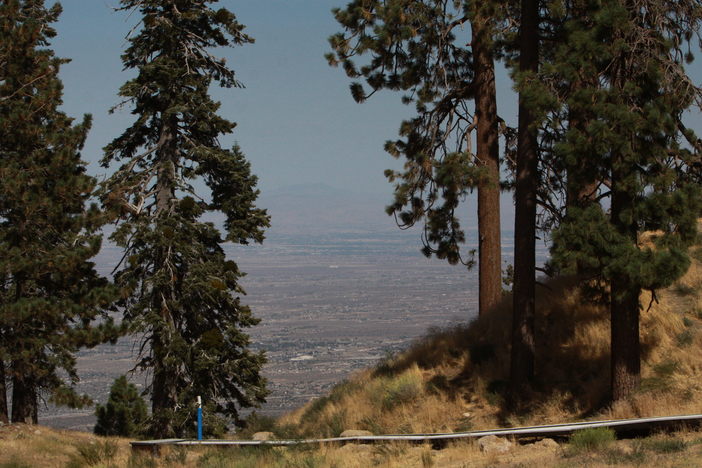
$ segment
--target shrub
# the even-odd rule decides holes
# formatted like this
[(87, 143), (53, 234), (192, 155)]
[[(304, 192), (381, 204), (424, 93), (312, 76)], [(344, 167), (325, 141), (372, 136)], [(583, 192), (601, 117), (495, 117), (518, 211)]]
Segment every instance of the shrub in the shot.
[(416, 369), (411, 370), (400, 375), (394, 378), (388, 379), (383, 386), (382, 407), (386, 410), (392, 409), (400, 405), (409, 403), (416, 400), (423, 392), (423, 380), (420, 372)]
[(603, 427), (601, 428), (592, 428), (581, 430), (574, 432), (570, 439), (570, 447), (576, 451), (592, 451), (604, 449), (614, 441), (616, 440), (616, 434), (612, 429)]
[(237, 437), (244, 439), (248, 439), (258, 432), (274, 432), (276, 424), (276, 419), (270, 416), (260, 414), (254, 411), (244, 420), (243, 429), (237, 431)]
[(694, 331), (690, 330), (691, 329), (687, 329), (682, 332), (676, 336), (676, 341), (678, 345), (682, 347), (688, 346), (693, 343), (694, 335)]
[(146, 403), (138, 393), (136, 386), (127, 382), (126, 376), (121, 376), (113, 382), (106, 405), (98, 405), (96, 409), (97, 422), (94, 428), (94, 433), (99, 435), (110, 436), (137, 437), (143, 433), (147, 417)]

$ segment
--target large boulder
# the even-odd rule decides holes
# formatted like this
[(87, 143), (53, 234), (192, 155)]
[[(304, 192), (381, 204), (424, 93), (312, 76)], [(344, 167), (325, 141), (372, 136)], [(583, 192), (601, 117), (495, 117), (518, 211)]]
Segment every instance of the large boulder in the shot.
[(488, 453), (499, 453), (497, 454), (505, 453), (511, 450), (513, 446), (512, 442), (506, 439), (500, 438), (494, 435), (488, 435), (490, 436), (485, 436), (478, 439), (478, 444), (481, 452)]

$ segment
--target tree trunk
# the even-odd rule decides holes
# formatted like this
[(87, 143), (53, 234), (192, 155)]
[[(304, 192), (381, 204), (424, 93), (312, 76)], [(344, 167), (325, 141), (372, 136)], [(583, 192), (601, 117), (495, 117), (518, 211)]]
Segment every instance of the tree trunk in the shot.
[[(625, 278), (621, 277), (611, 281), (610, 315), (611, 319), (611, 385), (612, 399), (615, 401), (629, 396), (638, 385), (640, 380), (640, 360), (639, 301), (640, 287), (634, 285)], [(618, 188), (621, 174), (613, 170), (611, 217), (613, 224), (635, 244), (637, 240), (637, 226), (621, 215), (632, 208), (633, 202), (631, 195), (625, 191)]]
[(12, 381), (13, 390), (12, 395), (12, 423), (38, 424), (38, 401), (35, 386), (15, 376)]
[[(159, 314), (161, 319), (161, 326), (154, 328), (151, 340), (151, 346), (153, 357), (152, 406), (152, 436), (159, 438), (175, 437), (172, 414), (177, 403), (176, 398), (175, 370), (166, 364), (169, 360), (168, 351), (175, 329), (172, 313), (165, 298), (170, 298), (172, 291), (166, 286), (161, 286), (158, 291), (154, 291), (153, 304), (154, 312)], [(159, 168), (157, 172), (156, 195), (156, 226), (161, 220), (169, 218), (175, 201), (177, 152), (177, 122), (172, 119), (163, 127), (159, 142)], [(165, 268), (170, 262), (166, 248), (160, 247), (156, 256), (155, 267), (157, 271)]]
[(168, 438), (176, 436), (171, 415), (175, 407), (176, 401), (174, 394), (173, 371), (164, 364), (164, 360), (167, 359), (167, 353), (164, 345), (161, 340), (165, 338), (163, 331), (154, 334), (152, 341), (152, 351), (154, 359), (154, 366), (152, 388), (152, 412), (151, 435), (157, 439)]
[(6, 424), (9, 423), (9, 415), (7, 401), (7, 385), (4, 361), (0, 360), (0, 423)]
[[(533, 114), (530, 110), (523, 93), (519, 95), (519, 122), (516, 170), (515, 213), (515, 242), (512, 337), (510, 380), (511, 393), (510, 398), (513, 405), (519, 398), (520, 394), (529, 388), (534, 375), (535, 349), (534, 323), (535, 317), (535, 255), (536, 199), (538, 159), (537, 138)], [(521, 73), (538, 71), (538, 0), (521, 0), (521, 13), (520, 42), (521, 46), (519, 68)]]
[(639, 289), (631, 287), (618, 281), (612, 281), (611, 290), (612, 297), (610, 306), (611, 318), (611, 389), (613, 401), (628, 397), (637, 387), (640, 381), (640, 350), (639, 327)]
[(474, 58), (475, 81), (475, 116), (477, 120), (477, 162), (485, 169), (485, 173), (480, 179), (478, 186), (478, 225), (479, 247), (479, 314), (481, 315), (494, 309), (500, 301), (502, 293), (501, 282), (501, 250), (499, 164), (498, 126), (494, 66), (490, 21), (477, 14), (472, 23), (472, 42)]

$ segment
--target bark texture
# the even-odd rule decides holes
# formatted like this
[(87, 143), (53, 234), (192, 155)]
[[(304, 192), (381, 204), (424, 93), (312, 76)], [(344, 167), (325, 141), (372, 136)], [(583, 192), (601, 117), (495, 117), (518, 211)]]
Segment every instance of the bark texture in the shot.
[(498, 122), (497, 113), (494, 65), (491, 43), (491, 30), (487, 19), (477, 15), (472, 24), (472, 38), (475, 73), (475, 98), (477, 125), (477, 163), (486, 169), (478, 186), (479, 271), (479, 314), (483, 315), (496, 307), (502, 296), (501, 279), (501, 244), (500, 211)]
[[(610, 316), (611, 320), (611, 377), (612, 399), (616, 401), (629, 396), (636, 388), (640, 381), (641, 368), (640, 364), (639, 299), (641, 288), (633, 285), (624, 277), (611, 280)], [(637, 227), (625, 213), (631, 210), (633, 203), (632, 195), (624, 189), (619, 189), (620, 174), (615, 170), (613, 176), (611, 216), (613, 224), (635, 244), (637, 240)]]
[[(534, 323), (535, 319), (535, 247), (537, 179), (538, 158), (536, 133), (533, 113), (522, 91), (519, 96), (519, 120), (516, 174), (515, 209), (515, 244), (512, 337), (510, 376), (511, 394), (510, 398), (513, 404), (519, 399), (519, 395), (529, 388), (534, 375), (535, 349)], [(522, 0), (521, 4), (520, 53), (519, 69), (521, 73), (538, 71), (538, 0)]]
[(4, 362), (0, 359), (0, 423), (6, 424), (9, 423), (9, 415), (7, 401), (7, 397), (6, 376)]
[(12, 402), (12, 423), (38, 424), (38, 404), (36, 392), (36, 385), (26, 382), (16, 376), (12, 382), (13, 387)]

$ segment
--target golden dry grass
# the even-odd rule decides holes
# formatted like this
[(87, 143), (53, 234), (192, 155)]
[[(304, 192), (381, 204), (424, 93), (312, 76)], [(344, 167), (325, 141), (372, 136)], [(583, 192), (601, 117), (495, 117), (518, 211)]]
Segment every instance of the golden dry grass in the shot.
[[(433, 330), (402, 353), (354, 375), (324, 396), (274, 422), (278, 437), (337, 436), (345, 429), (363, 429), (378, 434), (464, 431), (510, 425), (544, 424), (581, 420), (702, 413), (702, 246), (691, 249), (693, 263), (685, 276), (654, 298), (647, 292), (641, 298), (642, 381), (640, 388), (630, 399), (607, 406), (609, 374), (609, 322), (606, 308), (586, 302), (574, 278), (559, 278), (537, 289), (537, 355), (536, 386), (520, 413), (506, 412), (503, 396), (506, 389), (511, 312), (509, 296), (494, 311), (468, 325), (444, 330)], [(404, 444), (325, 446), (309, 449), (227, 450), (170, 450), (157, 459), (132, 456), (126, 439), (96, 437), (89, 434), (18, 425), (0, 427), (0, 468), (37, 467), (98, 468), (121, 467), (281, 468), (302, 467), (312, 468), (411, 467), (439, 467), (536, 466), (540, 467), (601, 466), (702, 466), (702, 434), (697, 432), (658, 435), (642, 440), (619, 441), (603, 449), (577, 453), (566, 445), (551, 449), (532, 445), (517, 446), (505, 455), (484, 454), (471, 442), (451, 444), (442, 450)], [(114, 453), (97, 461), (88, 459), (104, 446)]]
[(646, 292), (641, 297), (642, 382), (639, 391), (628, 400), (607, 407), (609, 384), (609, 318), (606, 308), (585, 301), (575, 278), (556, 279), (539, 288), (537, 300), (537, 362), (535, 391), (527, 399), (526, 409), (516, 414), (506, 412), (503, 397), (507, 381), (510, 323), (510, 298), (506, 298), (496, 310), (466, 326), (432, 331), (403, 353), (353, 376), (329, 394), (282, 418), (278, 424), (299, 435), (336, 436), (344, 429), (364, 429), (374, 433), (451, 432), (511, 425), (543, 424), (588, 419), (667, 415), (702, 412), (702, 290), (702, 250), (693, 249), (693, 264), (682, 279), (653, 298)]

